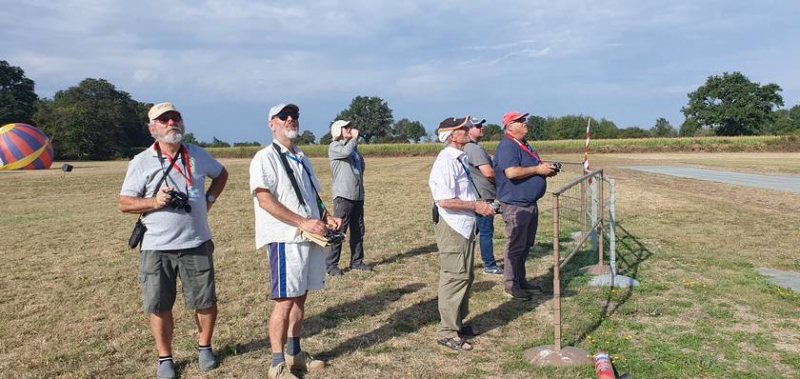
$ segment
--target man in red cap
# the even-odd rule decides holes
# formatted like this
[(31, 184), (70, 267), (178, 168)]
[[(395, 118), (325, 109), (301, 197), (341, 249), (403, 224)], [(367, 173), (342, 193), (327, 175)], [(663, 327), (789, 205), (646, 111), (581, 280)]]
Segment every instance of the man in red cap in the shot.
[(517, 300), (529, 300), (532, 296), (527, 292), (536, 288), (526, 281), (525, 263), (535, 239), (538, 223), (538, 209), (537, 202), (546, 192), (546, 178), (556, 174), (554, 167), (542, 161), (525, 139), (528, 129), (526, 122), (527, 113), (523, 114), (511, 110), (502, 117), (505, 135), (497, 147), (494, 160), (495, 182), (497, 186), (497, 197), (501, 204), (502, 217), (505, 223), (508, 240), (504, 263), (505, 269), (504, 276), (505, 294)]

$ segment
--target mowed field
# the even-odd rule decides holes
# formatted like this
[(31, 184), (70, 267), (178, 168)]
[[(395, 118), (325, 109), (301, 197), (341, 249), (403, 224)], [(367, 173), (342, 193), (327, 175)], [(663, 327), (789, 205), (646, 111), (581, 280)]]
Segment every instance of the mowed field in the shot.
[[(594, 352), (601, 349), (611, 352), (618, 370), (631, 372), (634, 378), (800, 378), (800, 295), (768, 283), (755, 272), (760, 266), (800, 272), (800, 195), (649, 174), (616, 168), (629, 165), (648, 164), (702, 167), (781, 175), (800, 175), (800, 153), (713, 153), (702, 154), (593, 155), (591, 164), (616, 179), (620, 267), (643, 284), (635, 290), (611, 290), (588, 287), (589, 277), (577, 275), (577, 267), (595, 262), (596, 256), (588, 252), (578, 255), (563, 277), (564, 342)], [(153, 377), (156, 356), (136, 281), (138, 254), (125, 246), (136, 216), (119, 214), (116, 201), (128, 162), (78, 162), (74, 172), (64, 175), (57, 169), (34, 172), (0, 172), (0, 191), (4, 198), (0, 226), (0, 378), (94, 378)], [(522, 361), (523, 350), (553, 342), (553, 300), (547, 290), (530, 302), (513, 302), (503, 296), (500, 277), (483, 275), (478, 264), (468, 322), (483, 334), (474, 339), (474, 352), (457, 353), (436, 345), (438, 260), (430, 216), (430, 196), (427, 179), (434, 157), (367, 158), (365, 260), (376, 268), (372, 273), (346, 272), (344, 276), (327, 280), (327, 289), (309, 294), (303, 348), (330, 363), (328, 370), (305, 378), (595, 378), (593, 368), (536, 368)], [(265, 378), (270, 356), (266, 321), (272, 305), (268, 298), (268, 261), (263, 251), (254, 250), (253, 204), (248, 192), (248, 159), (222, 160), (231, 173), (228, 186), (209, 216), (216, 247), (215, 258), (220, 313), (213, 343), (222, 365), (210, 374), (197, 371), (195, 324), (179, 296), (175, 308), (176, 329), (173, 353), (183, 378)], [(552, 218), (545, 211), (529, 264), (529, 279), (552, 286)], [(314, 158), (314, 166), (329, 199), (330, 171), (327, 160)], [(505, 243), (502, 220), (496, 218), (495, 255), (500, 258)], [(549, 156), (544, 158), (579, 162), (579, 155)], [(568, 178), (569, 172), (549, 185), (551, 191)], [(549, 194), (540, 203), (540, 209), (550, 208)]]

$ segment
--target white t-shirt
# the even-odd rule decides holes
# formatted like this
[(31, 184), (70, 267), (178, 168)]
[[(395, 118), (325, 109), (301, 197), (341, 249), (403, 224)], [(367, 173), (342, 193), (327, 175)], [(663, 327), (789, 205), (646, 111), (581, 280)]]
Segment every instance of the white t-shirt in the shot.
[[(465, 201), (475, 201), (476, 197), (467, 173), (464, 167), (469, 167), (465, 152), (448, 146), (439, 153), (433, 165), (429, 179), (429, 185), (434, 201), (456, 198)], [(472, 236), (475, 222), (475, 212), (465, 210), (450, 210), (440, 207), (437, 202), (441, 219), (457, 232), (468, 239)]]
[(299, 228), (282, 222), (260, 207), (255, 191), (259, 188), (267, 189), (280, 203), (293, 212), (307, 218), (320, 218), (319, 209), (317, 205), (316, 194), (314, 188), (319, 189), (320, 185), (314, 173), (311, 163), (301, 150), (295, 147), (296, 153), (292, 154), (288, 149), (277, 141), (274, 141), (287, 156), (287, 160), (300, 189), (305, 202), (305, 207), (301, 206), (279, 155), (271, 144), (257, 152), (250, 164), (250, 192), (254, 202), (255, 220), (255, 235), (256, 249), (264, 248), (267, 244), (276, 242), (289, 243), (297, 243), (307, 241), (299, 236)]

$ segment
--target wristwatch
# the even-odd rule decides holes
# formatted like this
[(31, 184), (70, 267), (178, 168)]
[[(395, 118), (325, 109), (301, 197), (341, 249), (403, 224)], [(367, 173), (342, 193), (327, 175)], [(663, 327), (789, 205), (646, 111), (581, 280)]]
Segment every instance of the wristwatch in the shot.
[(212, 203), (214, 203), (216, 199), (216, 197), (212, 194), (207, 194), (206, 197), (207, 202)]

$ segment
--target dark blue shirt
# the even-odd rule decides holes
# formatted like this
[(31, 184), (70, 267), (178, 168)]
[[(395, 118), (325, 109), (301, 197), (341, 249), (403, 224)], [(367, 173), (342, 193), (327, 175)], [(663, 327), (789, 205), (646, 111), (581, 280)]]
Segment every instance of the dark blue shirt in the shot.
[(494, 159), (493, 165), (495, 173), (495, 181), (497, 188), (497, 197), (501, 202), (525, 207), (533, 205), (545, 194), (547, 185), (545, 177), (537, 175), (524, 178), (511, 180), (507, 178), (504, 171), (508, 168), (513, 167), (533, 167), (541, 163), (525, 151), (514, 141), (505, 136), (497, 146)]

